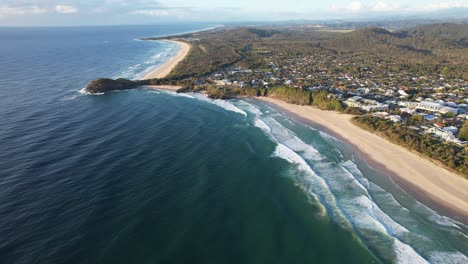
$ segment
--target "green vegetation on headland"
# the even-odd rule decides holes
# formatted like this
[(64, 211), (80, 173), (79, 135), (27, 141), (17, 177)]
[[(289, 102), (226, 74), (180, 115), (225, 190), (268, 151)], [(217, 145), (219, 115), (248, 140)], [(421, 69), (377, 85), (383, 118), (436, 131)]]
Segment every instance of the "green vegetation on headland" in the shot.
[(114, 80), (105, 78), (101, 78), (93, 81), (86, 87), (86, 91), (90, 93), (102, 93), (110, 91), (131, 89), (137, 87), (140, 85), (138, 82), (125, 79), (118, 79)]
[(434, 160), (455, 172), (463, 174), (465, 178), (468, 178), (468, 152), (463, 148), (452, 145), (446, 144), (427, 134), (422, 135), (405, 124), (398, 124), (394, 123), (389, 120), (385, 120), (374, 116), (366, 115), (364, 116), (358, 116), (353, 119), (353, 123), (366, 130), (376, 133), (381, 136), (392, 142), (417, 152), (428, 158)]

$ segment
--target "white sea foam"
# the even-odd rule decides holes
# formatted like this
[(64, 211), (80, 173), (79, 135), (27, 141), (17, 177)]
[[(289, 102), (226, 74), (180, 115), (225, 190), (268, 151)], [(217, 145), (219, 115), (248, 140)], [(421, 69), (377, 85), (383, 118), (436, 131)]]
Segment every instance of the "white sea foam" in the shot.
[(273, 156), (282, 158), (283, 159), (293, 164), (294, 164), (298, 165), (298, 169), (308, 172), (312, 174), (315, 174), (303, 158), (291, 149), (280, 143), (279, 142), (273, 154)]
[[(379, 199), (383, 206), (391, 209), (391, 213), (384, 213), (382, 210), (373, 208), (371, 214), (386, 227), (388, 232), (393, 236), (397, 238), (400, 242), (411, 241), (412, 247), (408, 250), (404, 250), (404, 245), (399, 247), (399, 263), (417, 263), (413, 258), (415, 253), (413, 249), (418, 249), (424, 252), (425, 256), (430, 255), (430, 263), (468, 263), (465, 256), (459, 252), (431, 252), (433, 249), (439, 247), (433, 243), (440, 234), (436, 234), (434, 238), (432, 232), (427, 232), (426, 229), (419, 224), (419, 219), (413, 219), (413, 212), (406, 208), (396, 200), (394, 196), (377, 185), (369, 182), (362, 174), (355, 163), (348, 161), (340, 164), (348, 169), (354, 175), (365, 185), (368, 190), (372, 188), (374, 195), (381, 197)], [(416, 201), (416, 208), (426, 208), (430, 214), (430, 219), (436, 223), (451, 228), (447, 231), (454, 235), (458, 235), (462, 239), (466, 236), (458, 227), (453, 220), (439, 215), (435, 212)], [(402, 255), (411, 253), (412, 257)], [(408, 228), (402, 226), (407, 224)]]
[(86, 87), (78, 91), (78, 93), (86, 95), (98, 96), (106, 94), (104, 93), (90, 93), (86, 91)]
[(468, 257), (459, 252), (441, 252), (435, 251), (430, 254), (429, 261), (432, 263), (460, 264), (464, 264), (468, 263)]
[(330, 141), (341, 143), (344, 143), (339, 139), (337, 138), (332, 136), (329, 134), (322, 131), (319, 131), (320, 134), (322, 138), (323, 138)]
[[(464, 225), (454, 220), (444, 216), (442, 216), (425, 205), (419, 202), (415, 201), (416, 206), (418, 210), (423, 212), (428, 215), (431, 221), (439, 225), (459, 229), (459, 225)], [(361, 172), (358, 168), (356, 164), (351, 161), (347, 161), (340, 164), (354, 175), (359, 175), (358, 179), (365, 184), (367, 189), (371, 187), (368, 180), (363, 176)], [(388, 203), (392, 203), (392, 206), (401, 208), (403, 210), (408, 212), (409, 210), (402, 205), (395, 199), (393, 195), (384, 190), (375, 184), (371, 186), (377, 190), (381, 193), (385, 193), (386, 197), (385, 201)]]
[[(403, 226), (396, 222), (384, 212), (380, 208), (372, 199), (367, 189), (369, 186), (367, 179), (362, 182), (358, 181), (350, 171), (344, 167), (353, 167), (355, 173), (359, 171), (356, 165), (350, 161), (345, 162), (343, 167), (334, 163), (325, 161), (324, 158), (317, 150), (300, 139), (291, 131), (272, 118), (265, 118), (266, 122), (271, 129), (271, 134), (278, 140), (278, 145), (275, 151), (274, 156), (280, 157), (293, 164), (296, 164), (300, 170), (307, 172), (315, 177), (324, 178), (327, 183), (322, 184), (331, 188), (331, 192), (327, 195), (321, 197), (338, 199), (338, 202), (326, 203), (330, 205), (335, 206), (338, 212), (343, 212), (351, 223), (362, 233), (365, 230), (372, 230), (385, 236), (392, 237), (399, 246), (396, 248), (399, 259), (406, 259), (425, 260), (409, 246), (392, 236), (394, 235), (402, 236), (409, 231)], [(304, 159), (312, 160), (317, 170), (312, 170)], [(318, 188), (313, 188), (312, 192), (316, 193)]]
[(424, 264), (429, 262), (425, 260), (425, 259), (418, 254), (412, 247), (408, 245), (403, 243), (397, 239), (395, 239), (394, 242), (394, 250), (396, 254), (396, 261), (397, 263), (406, 264)]
[[(326, 195), (319, 195), (328, 199), (332, 198), (333, 202), (327, 201), (325, 202), (334, 207), (334, 212), (341, 216), (343, 211), (352, 225), (362, 232), (369, 229), (389, 236), (396, 233), (401, 235), (409, 231), (394, 221), (379, 208), (377, 204), (371, 199), (365, 186), (355, 179), (351, 173), (338, 167), (326, 162), (320, 162), (319, 171), (315, 172), (300, 155), (284, 144), (279, 143), (273, 155), (281, 158), (289, 162), (298, 166), (298, 169), (309, 173), (312, 177), (308, 178), (310, 180), (326, 176), (332, 183), (328, 184), (322, 181), (321, 187), (325, 186), (330, 187), (335, 191), (340, 190), (343, 192), (350, 192), (344, 188), (346, 184), (349, 187), (354, 186), (351, 197), (347, 197), (340, 193), (338, 203), (335, 196), (332, 191)], [(394, 238), (396, 246), (395, 249), (400, 263), (406, 263), (402, 260), (411, 260), (424, 261), (414, 263), (425, 263), (423, 258), (416, 253), (411, 247)], [(293, 140), (290, 144), (297, 149), (305, 149), (301, 144), (305, 142)], [(318, 192), (319, 188), (308, 189), (314, 194)], [(322, 173), (327, 169), (329, 173)], [(336, 181), (330, 180), (335, 177)], [(361, 191), (356, 192), (356, 188)], [(319, 200), (319, 196), (314, 196)]]
[(79, 94), (69, 95), (71, 96), (66, 96), (61, 100), (66, 101), (70, 101), (75, 99), (79, 97), (85, 95), (83, 94), (77, 93)]
[(209, 98), (206, 94), (192, 93), (191, 95), (192, 97), (202, 101), (210, 103), (222, 108), (228, 111), (240, 114), (247, 117), (247, 113), (241, 109), (237, 107), (229, 101), (216, 99), (217, 100), (213, 100)]
[(430, 220), (435, 223), (436, 223), (441, 226), (449, 227), (454, 228), (458, 230), (460, 230), (460, 229), (459, 225), (464, 226), (463, 224), (456, 221), (447, 217), (440, 215), (436, 212), (430, 208), (423, 204), (419, 202), (416, 202), (419, 208), (419, 210), (429, 216)]
[(269, 135), (270, 133), (271, 135), (271, 129), (265, 122), (260, 119), (256, 119), (254, 125), (259, 128), (261, 129)]
[(217, 100), (212, 100), (212, 103), (225, 109), (226, 110), (244, 115), (245, 116), (247, 116), (247, 113), (234, 105), (228, 101), (222, 100), (215, 99)]
[(324, 159), (323, 157), (317, 150), (300, 139), (295, 135), (295, 133), (286, 128), (273, 118), (268, 117), (262, 120), (271, 128), (271, 134), (277, 141), (287, 146), (296, 152), (299, 152), (304, 158), (316, 161)]
[(319, 205), (322, 209), (321, 214), (326, 215), (328, 210), (327, 211), (327, 206), (322, 202), (325, 201), (327, 205), (331, 208), (330, 214), (336, 217), (335, 221), (339, 222), (342, 221), (343, 225), (350, 224), (346, 222), (345, 217), (337, 209), (335, 199), (324, 180), (317, 175), (310, 167), (304, 159), (298, 154), (291, 149), (284, 145), (279, 142), (276, 147), (276, 148), (272, 156), (280, 158), (292, 164), (296, 165), (299, 170), (306, 173), (307, 184), (302, 184), (301, 187), (310, 194)]
[(251, 104), (243, 100), (240, 100), (236, 102), (236, 105), (243, 109), (244, 109), (249, 112), (253, 114), (258, 117), (259, 115), (260, 117), (263, 113), (258, 108)]
[(187, 93), (178, 93), (173, 91), (161, 90), (157, 90), (160, 91), (165, 94), (168, 94), (173, 96), (182, 97), (188, 98), (195, 99), (195, 97)]
[[(369, 184), (368, 180), (364, 178), (362, 174), (354, 163), (350, 161), (346, 161), (337, 166), (327, 165), (325, 162), (317, 166), (317, 172), (324, 177), (331, 187), (333, 192), (340, 198), (339, 206), (351, 220), (358, 229), (370, 229), (391, 236), (401, 237), (408, 233), (408, 229), (397, 222), (380, 208), (380, 207), (371, 197), (369, 190)], [(346, 168), (353, 168), (352, 172)]]

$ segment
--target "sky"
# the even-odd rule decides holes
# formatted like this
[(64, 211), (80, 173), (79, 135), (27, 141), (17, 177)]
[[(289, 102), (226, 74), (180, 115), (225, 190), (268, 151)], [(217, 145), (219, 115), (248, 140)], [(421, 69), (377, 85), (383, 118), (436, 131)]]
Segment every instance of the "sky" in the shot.
[(221, 22), (254, 21), (277, 21), (292, 20), (341, 19), (365, 17), (379, 17), (395, 15), (430, 14), (440, 11), (468, 8), (468, 0), (441, 1), (433, 0), (316, 0), (239, 0), (231, 1), (209, 0), (0, 0), (0, 26), (50, 26), (146, 24), (176, 22)]

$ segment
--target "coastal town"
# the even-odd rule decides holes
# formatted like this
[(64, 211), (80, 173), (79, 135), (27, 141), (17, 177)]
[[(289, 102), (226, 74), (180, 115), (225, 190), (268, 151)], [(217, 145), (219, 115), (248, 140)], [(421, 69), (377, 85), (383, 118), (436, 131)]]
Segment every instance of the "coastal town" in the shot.
[(468, 144), (467, 139), (459, 132), (468, 118), (468, 82), (457, 78), (447, 78), (443, 75), (425, 76), (418, 76), (412, 73), (400, 74), (388, 72), (386, 76), (374, 74), (372, 67), (359, 69), (359, 74), (340, 70), (345, 63), (338, 60), (332, 61), (334, 66), (324, 65), (322, 61), (308, 57), (286, 60), (280, 64), (270, 57), (265, 60), (269, 68), (260, 70), (246, 69), (238, 67), (230, 67), (216, 72), (205, 79), (219, 87), (253, 89), (267, 89), (279, 86), (284, 86), (294, 89), (309, 91), (327, 91), (328, 97), (339, 99), (344, 106), (357, 109), (354, 113), (370, 113), (377, 117), (390, 120), (395, 123), (406, 124), (412, 129), (422, 134), (429, 134), (447, 143), (463, 147)]
[[(277, 100), (293, 105), (306, 106), (348, 114), (348, 122), (418, 154), (451, 171), (467, 177), (468, 173), (468, 156), (467, 152), (468, 130), (467, 116), (468, 112), (468, 69), (464, 35), (457, 34), (465, 29), (463, 25), (451, 24), (436, 24), (425, 27), (395, 31), (372, 27), (360, 29), (347, 33), (340, 33), (300, 27), (278, 28), (274, 27), (258, 28), (221, 28), (199, 33), (179, 35), (169, 39), (187, 45), (191, 46), (185, 58), (164, 78), (147, 78), (126, 84), (121, 80), (91, 83), (87, 90), (94, 92), (108, 89), (104, 87), (152, 86), (156, 88), (171, 86), (178, 92), (202, 92), (212, 99), (232, 99), (240, 96), (255, 97), (267, 100)], [(453, 33), (441, 37), (432, 33), (446, 30)], [(156, 37), (143, 40), (165, 40)]]

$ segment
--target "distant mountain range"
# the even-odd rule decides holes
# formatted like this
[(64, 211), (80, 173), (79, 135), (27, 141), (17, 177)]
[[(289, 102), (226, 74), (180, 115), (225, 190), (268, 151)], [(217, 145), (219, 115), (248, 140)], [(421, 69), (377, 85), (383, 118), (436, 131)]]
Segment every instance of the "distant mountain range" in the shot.
[(468, 24), (462, 24), (445, 23), (441, 24), (423, 25), (416, 27), (412, 28), (403, 30), (396, 32), (403, 36), (420, 37), (426, 36), (437, 37), (445, 39), (454, 41), (466, 47), (468, 46)]
[(452, 8), (430, 12), (408, 12), (404, 14), (402, 13), (371, 13), (363, 15), (363, 14), (337, 19), (332, 18), (326, 19), (303, 19), (271, 22), (273, 21), (263, 22), (256, 21), (254, 22), (247, 22), (225, 23), (226, 25), (243, 26), (288, 25), (316, 25), (336, 29), (356, 29), (370, 27), (380, 27), (388, 29), (395, 30), (418, 26), (428, 24), (453, 23), (464, 24), (468, 24), (468, 8), (462, 8)]

